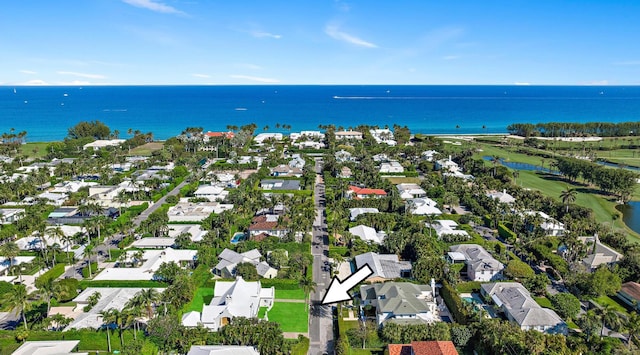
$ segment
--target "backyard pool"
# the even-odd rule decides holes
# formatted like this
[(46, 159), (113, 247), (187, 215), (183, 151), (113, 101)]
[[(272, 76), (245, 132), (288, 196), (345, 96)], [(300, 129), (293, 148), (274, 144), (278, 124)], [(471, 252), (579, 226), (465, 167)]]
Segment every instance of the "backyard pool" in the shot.
[(246, 239), (245, 233), (239, 232), (238, 232), (234, 234), (230, 242), (233, 244), (237, 244), (237, 243)]

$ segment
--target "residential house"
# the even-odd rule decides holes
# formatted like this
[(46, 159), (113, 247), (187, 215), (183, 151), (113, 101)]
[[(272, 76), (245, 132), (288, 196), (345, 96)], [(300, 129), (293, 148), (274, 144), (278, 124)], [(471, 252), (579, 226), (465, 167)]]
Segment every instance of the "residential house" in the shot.
[(421, 155), (421, 158), (426, 161), (430, 162), (434, 161), (434, 160), (438, 153), (439, 154), (437, 151), (433, 150), (426, 150), (428, 151), (424, 151)]
[(451, 172), (458, 171), (460, 170), (458, 164), (451, 159), (451, 156), (450, 156), (446, 159), (437, 160), (435, 164), (435, 170), (443, 170)]
[(617, 294), (618, 298), (631, 307), (636, 309), (636, 310), (640, 311), (640, 284), (632, 281), (630, 281), (622, 284), (620, 289)]
[(397, 143), (394, 139), (394, 137), (393, 132), (388, 129), (370, 129), (370, 133), (374, 139), (378, 144), (384, 143), (390, 146), (395, 146), (398, 144)]
[(426, 192), (418, 184), (412, 183), (402, 183), (397, 185), (396, 184), (397, 189), (401, 198), (406, 200), (407, 199), (421, 198), (426, 197)]
[(83, 146), (83, 150), (91, 149), (95, 151), (96, 150), (98, 150), (102, 148), (109, 147), (118, 146), (122, 144), (127, 141), (124, 139), (112, 139), (108, 140), (97, 140), (93, 142), (86, 144)]
[(303, 169), (306, 164), (306, 161), (298, 154), (294, 154), (292, 158), (288, 163), (288, 165), (292, 168), (296, 168)]
[[(103, 321), (100, 312), (112, 309), (122, 311), (128, 301), (135, 297), (136, 294), (143, 290), (143, 288), (133, 287), (88, 287), (72, 300), (77, 304), (76, 308), (83, 309), (89, 302), (90, 297), (95, 293), (99, 293), (101, 296), (97, 303), (87, 312), (83, 312), (74, 319), (63, 331), (85, 329), (101, 329), (103, 325)], [(154, 288), (160, 293), (164, 292), (165, 288)]]
[(57, 206), (62, 206), (63, 203), (67, 200), (68, 196), (66, 193), (59, 193), (45, 192), (38, 195), (37, 194), (37, 198), (44, 200), (47, 204)]
[(362, 300), (364, 306), (370, 305), (376, 308), (376, 316), (377, 324), (381, 325), (387, 322), (394, 322), (402, 324), (416, 324), (431, 323), (440, 320), (437, 308), (437, 304), (435, 296), (435, 283), (432, 278), (431, 285), (421, 285), (405, 282), (392, 282), (378, 283), (360, 286), (360, 293)]
[(213, 331), (217, 331), (222, 327), (230, 323), (232, 319), (237, 317), (252, 318), (257, 317), (260, 307), (266, 307), (269, 309), (273, 306), (275, 295), (275, 290), (273, 286), (269, 288), (262, 288), (260, 281), (250, 282), (244, 281), (239, 275), (235, 281), (216, 281), (214, 288), (214, 293), (213, 298), (209, 304), (204, 306), (202, 312), (193, 311), (183, 314), (182, 321), (183, 326), (192, 327), (202, 326)]
[(176, 222), (197, 222), (202, 221), (210, 216), (212, 213), (219, 214), (225, 211), (233, 209), (234, 205), (232, 204), (222, 204), (218, 202), (197, 202), (199, 203), (188, 202), (188, 198), (181, 198), (179, 203), (173, 206), (169, 207), (168, 212), (169, 223)]
[(208, 200), (212, 202), (217, 201), (221, 201), (225, 200), (229, 193), (224, 188), (219, 186), (205, 185), (200, 185), (194, 193), (195, 198), (203, 198)]
[(380, 153), (372, 156), (372, 160), (377, 163), (381, 163), (390, 161), (389, 157), (388, 155), (384, 153)]
[(192, 345), (187, 355), (261, 355), (255, 348), (251, 346), (231, 345)]
[(348, 162), (355, 161), (351, 153), (345, 150), (340, 150), (335, 153), (335, 158), (337, 163), (343, 163)]
[[(197, 250), (185, 250), (179, 249), (167, 248), (162, 250), (145, 250), (142, 256), (142, 263), (139, 267), (125, 268), (126, 267), (118, 268), (113, 267), (107, 268), (94, 277), (94, 280), (153, 280), (155, 273), (163, 263), (174, 263), (183, 266), (193, 267), (197, 258)], [(136, 251), (127, 251), (127, 259), (132, 260)]]
[(373, 272), (366, 280), (369, 282), (382, 282), (402, 278), (410, 278), (412, 265), (410, 261), (400, 261), (396, 254), (380, 254), (373, 252), (367, 252), (369, 253), (360, 254), (355, 256), (355, 262), (358, 269), (362, 267), (367, 263)]
[(404, 171), (404, 167), (397, 161), (388, 161), (390, 162), (385, 162), (380, 165), (380, 167), (379, 172), (384, 174), (385, 173), (403, 173)]
[(363, 138), (363, 134), (361, 132), (349, 130), (350, 131), (339, 131), (335, 132), (335, 138), (338, 140), (360, 140)]
[(356, 199), (373, 198), (382, 198), (387, 196), (387, 193), (383, 189), (379, 189), (363, 188), (351, 185), (346, 192), (347, 197)]
[(515, 198), (513, 196), (506, 192), (506, 189), (503, 189), (503, 191), (499, 191), (493, 190), (487, 192), (486, 195), (487, 196), (498, 201), (500, 203), (511, 204), (515, 202)]
[(146, 237), (134, 241), (131, 245), (131, 247), (141, 249), (164, 249), (170, 247), (175, 247), (175, 238), (167, 237)]
[(352, 170), (347, 166), (343, 166), (338, 174), (337, 178), (343, 178), (348, 179), (352, 177)]
[(12, 209), (0, 208), (0, 224), (10, 224), (19, 220), (23, 218), (25, 213), (25, 209)]
[(259, 146), (263, 145), (266, 140), (282, 141), (283, 137), (284, 137), (282, 133), (259, 133), (254, 138), (254, 142)]
[(81, 340), (47, 340), (45, 341), (26, 341), (17, 349), (11, 355), (88, 355), (88, 352), (80, 352), (76, 351)]
[(500, 311), (503, 312), (508, 320), (516, 324), (523, 330), (535, 330), (548, 333), (557, 334), (567, 334), (567, 324), (553, 310), (541, 307), (531, 296), (528, 290), (522, 284), (515, 282), (497, 282), (495, 283), (487, 283), (481, 285), (481, 295), (491, 298)]
[(376, 208), (351, 208), (349, 209), (350, 213), (350, 221), (355, 221), (359, 215), (367, 213), (379, 213), (379, 210)]
[(260, 185), (261, 189), (266, 190), (300, 190), (300, 180), (293, 180), (271, 179), (265, 179), (260, 181)]
[(281, 215), (271, 214), (266, 214), (264, 215), (256, 216), (253, 218), (248, 230), (250, 236), (256, 236), (263, 233), (270, 236), (275, 236), (281, 238), (285, 236), (289, 233), (289, 229), (279, 223)]
[(504, 264), (503, 264), (491, 256), (483, 247), (476, 244), (461, 244), (457, 245), (449, 246), (449, 252), (447, 253), (447, 257), (450, 262), (456, 262), (460, 261), (466, 263), (466, 268), (467, 278), (473, 281), (487, 282), (488, 281), (494, 281), (502, 278), (502, 272), (504, 268)]
[(190, 235), (190, 239), (194, 242), (198, 242), (202, 241), (204, 237), (207, 233), (207, 231), (202, 229), (202, 226), (199, 224), (168, 224), (168, 236), (171, 238), (176, 238), (182, 234), (186, 234)]
[(422, 198), (416, 198), (407, 200), (407, 206), (408, 212), (414, 215), (438, 215), (442, 214), (442, 211), (436, 207), (437, 203), (433, 200), (427, 197)]
[(388, 354), (391, 355), (458, 355), (457, 349), (452, 341), (414, 341), (409, 344), (388, 344)]
[(234, 132), (230, 131), (226, 132), (215, 132), (209, 131), (203, 134), (203, 141), (205, 142), (209, 142), (210, 140), (218, 138), (231, 139), (235, 136)]
[(278, 271), (270, 266), (266, 261), (261, 261), (262, 257), (261, 253), (256, 248), (243, 253), (238, 253), (229, 249), (225, 248), (218, 257), (219, 261), (213, 270), (214, 274), (224, 278), (234, 278), (236, 275), (236, 268), (239, 263), (250, 263), (255, 266), (259, 276), (263, 278), (271, 279), (276, 277)]
[[(526, 215), (535, 217), (536, 213), (542, 221), (539, 226), (544, 232), (548, 236), (560, 236), (564, 235), (565, 229), (564, 224), (556, 220), (556, 219), (541, 211), (525, 211), (524, 214)], [(529, 228), (533, 228), (533, 226), (529, 224)]]
[(303, 175), (303, 171), (301, 168), (297, 167), (292, 167), (289, 165), (282, 164), (270, 169), (270, 174), (271, 176), (280, 177), (300, 177)]
[(450, 236), (460, 236), (470, 240), (470, 236), (467, 231), (458, 229), (458, 223), (452, 220), (436, 220), (431, 224), (427, 224), (427, 227), (433, 228), (435, 230), (438, 237), (440, 239), (445, 236), (449, 235)]
[(589, 272), (594, 272), (601, 264), (610, 265), (618, 262), (623, 258), (623, 254), (600, 242), (598, 235), (578, 237), (577, 239), (588, 246), (588, 254), (582, 261)]
[(372, 242), (378, 244), (382, 244), (382, 242), (386, 236), (386, 233), (382, 231), (378, 232), (373, 228), (363, 225), (359, 225), (349, 229), (349, 233), (353, 235), (358, 237), (364, 241), (368, 242)]
[(0, 257), (0, 275), (6, 275), (10, 272), (9, 268), (12, 266), (16, 266), (21, 265), (28, 264), (34, 261), (36, 257), (34, 256), (15, 256), (11, 261), (5, 257)]

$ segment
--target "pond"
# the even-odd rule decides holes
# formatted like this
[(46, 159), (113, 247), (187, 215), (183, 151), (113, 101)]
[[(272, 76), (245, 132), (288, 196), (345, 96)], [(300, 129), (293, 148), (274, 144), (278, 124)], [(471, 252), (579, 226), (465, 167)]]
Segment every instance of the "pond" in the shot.
[[(500, 164), (508, 168), (516, 170), (533, 171), (539, 171), (543, 172), (556, 174), (558, 171), (553, 171), (547, 168), (545, 168), (539, 165), (534, 165), (526, 163), (516, 162), (510, 162), (500, 159)], [(492, 160), (492, 156), (483, 156), (483, 160), (490, 161)]]
[[(622, 167), (618, 164), (606, 161), (597, 161), (597, 164), (610, 167), (620, 168)], [(640, 171), (640, 169), (639, 167), (631, 166), (622, 166), (626, 169), (634, 171)]]
[(640, 201), (632, 201), (625, 204), (616, 206), (616, 209), (622, 213), (622, 217), (623, 221), (629, 228), (638, 233), (640, 233)]

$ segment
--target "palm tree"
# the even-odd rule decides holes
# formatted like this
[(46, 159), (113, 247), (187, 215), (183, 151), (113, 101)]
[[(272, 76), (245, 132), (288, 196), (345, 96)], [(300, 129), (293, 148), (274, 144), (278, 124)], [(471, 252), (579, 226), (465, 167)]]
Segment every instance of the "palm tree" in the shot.
[(22, 318), (25, 330), (28, 330), (28, 327), (26, 317), (26, 312), (30, 309), (31, 305), (28, 301), (28, 293), (24, 284), (20, 284), (14, 286), (7, 296), (7, 302), (10, 311), (18, 310), (22, 316)]
[(84, 250), (84, 254), (87, 260), (89, 274), (89, 278), (93, 278), (92, 277), (91, 256), (93, 255), (94, 247), (92, 244), (87, 244)]
[[(47, 234), (53, 238), (54, 245), (62, 240), (65, 236), (65, 234), (63, 230), (59, 224), (58, 226), (49, 229)], [(55, 249), (52, 250), (54, 250), (53, 257), (53, 266), (55, 266)]]
[(310, 295), (311, 292), (315, 292), (315, 289), (317, 285), (311, 278), (303, 274), (299, 280), (299, 286), (303, 291), (305, 294), (305, 304), (308, 310), (308, 303)]
[(574, 188), (572, 188), (567, 185), (566, 189), (561, 192), (560, 197), (565, 205), (566, 207), (566, 213), (568, 213), (569, 205), (570, 204), (574, 202), (575, 202), (576, 198), (577, 192)]
[(108, 310), (104, 310), (98, 313), (102, 316), (102, 319), (103, 323), (102, 328), (106, 329), (108, 345), (108, 352), (111, 353), (112, 351), (110, 335), (110, 326), (114, 321), (114, 317), (112, 313), (113, 309), (113, 308)]
[(620, 328), (622, 322), (620, 317), (617, 311), (609, 304), (604, 304), (601, 308), (597, 308), (596, 311), (601, 321), (602, 325), (601, 331), (600, 338), (604, 337), (604, 333), (605, 325), (609, 327), (612, 330), (616, 330)]
[(627, 331), (628, 335), (628, 346), (630, 350), (632, 343), (635, 343), (638, 339), (638, 334), (640, 334), (640, 315), (636, 312), (631, 312), (624, 322), (623, 328)]
[(134, 296), (137, 300), (138, 304), (142, 305), (146, 310), (147, 315), (150, 320), (153, 316), (153, 305), (160, 300), (160, 294), (157, 290), (152, 288), (143, 289)]
[[(11, 241), (6, 243), (0, 247), (0, 254), (2, 255), (9, 260), (9, 271), (10, 269), (13, 275), (13, 273), (12, 268), (15, 261), (15, 259), (18, 255), (20, 251), (20, 249), (16, 242)], [(22, 279), (20, 275), (20, 280), (22, 283)], [(21, 274), (20, 269), (18, 269), (20, 274)]]
[(500, 157), (496, 155), (493, 155), (490, 160), (493, 166), (493, 177), (495, 177), (496, 173), (497, 165), (499, 165), (501, 161)]
[(64, 235), (62, 237), (62, 241), (65, 243), (66, 247), (66, 252), (69, 266), (70, 265), (71, 265), (70, 251), (71, 245), (74, 240), (74, 236), (68, 235), (70, 236)]

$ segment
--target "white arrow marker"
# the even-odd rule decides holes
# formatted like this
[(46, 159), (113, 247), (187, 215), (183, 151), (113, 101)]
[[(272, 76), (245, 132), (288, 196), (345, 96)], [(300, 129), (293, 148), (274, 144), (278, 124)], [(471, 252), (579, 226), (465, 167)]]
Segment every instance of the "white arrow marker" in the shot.
[(330, 304), (353, 299), (351, 295), (347, 292), (351, 289), (374, 273), (367, 263), (365, 264), (351, 275), (346, 278), (342, 281), (338, 280), (337, 276), (334, 276), (322, 300), (322, 305)]

